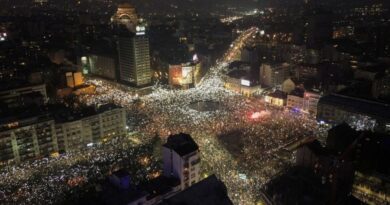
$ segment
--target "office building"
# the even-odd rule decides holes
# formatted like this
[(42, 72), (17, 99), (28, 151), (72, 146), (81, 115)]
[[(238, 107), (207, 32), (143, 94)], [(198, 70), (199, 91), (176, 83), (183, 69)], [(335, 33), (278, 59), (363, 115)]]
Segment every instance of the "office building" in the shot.
[(144, 33), (146, 29), (143, 27), (139, 27), (139, 31), (135, 35), (127, 34), (119, 37), (118, 42), (119, 64), (119, 72), (120, 80), (125, 83), (128, 83), (135, 86), (140, 87), (148, 85), (151, 83), (152, 74), (150, 62), (149, 39)]
[(260, 68), (260, 82), (263, 86), (268, 87), (276, 87), (281, 86), (281, 85), (286, 79), (290, 77), (290, 65), (286, 63), (282, 63), (284, 64), (262, 64)]
[(198, 145), (193, 140), (190, 135), (181, 133), (179, 134), (169, 136), (167, 142), (163, 146), (163, 157), (164, 165), (163, 172), (164, 176), (169, 177), (174, 177), (180, 179), (180, 184), (181, 190), (183, 190), (198, 182), (200, 178), (200, 157)]

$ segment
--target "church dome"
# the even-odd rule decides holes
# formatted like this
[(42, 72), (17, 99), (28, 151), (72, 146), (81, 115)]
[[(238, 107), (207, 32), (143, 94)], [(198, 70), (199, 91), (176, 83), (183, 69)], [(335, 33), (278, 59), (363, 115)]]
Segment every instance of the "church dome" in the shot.
[(118, 8), (126, 9), (130, 9), (135, 7), (129, 3), (121, 3), (123, 4), (119, 4)]

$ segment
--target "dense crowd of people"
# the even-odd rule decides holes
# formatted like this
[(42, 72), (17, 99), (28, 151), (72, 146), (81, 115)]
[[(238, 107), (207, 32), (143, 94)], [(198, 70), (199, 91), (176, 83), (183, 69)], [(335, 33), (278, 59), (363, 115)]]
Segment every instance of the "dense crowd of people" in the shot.
[[(90, 97), (85, 100), (89, 103), (103, 103), (108, 99), (128, 108), (129, 116), (148, 116), (135, 118), (140, 121), (135, 130), (149, 136), (156, 135), (165, 138), (172, 134), (183, 132), (190, 134), (200, 146), (202, 157), (202, 172), (204, 176), (215, 174), (221, 178), (227, 186), (231, 198), (235, 204), (253, 204), (260, 198), (259, 191), (268, 180), (291, 164), (294, 158), (291, 152), (285, 157), (284, 147), (291, 143), (306, 137), (316, 137), (323, 138), (325, 131), (313, 118), (305, 114), (287, 111), (265, 105), (257, 98), (245, 98), (223, 88), (223, 82), (220, 75), (216, 72), (213, 74), (205, 77), (204, 81), (197, 88), (186, 90), (168, 90), (156, 88), (152, 94), (143, 97), (129, 96), (127, 100), (123, 98), (126, 94), (118, 90), (118, 94), (108, 97), (101, 93), (96, 98)], [(206, 111), (198, 110), (192, 106), (194, 102), (210, 103), (214, 106), (219, 105), (213, 110), (206, 109)], [(106, 88), (102, 90), (112, 91), (114, 88)]]
[[(82, 150), (71, 152), (55, 157), (39, 159), (32, 162), (26, 162), (15, 166), (4, 168), (0, 171), (0, 198), (1, 204), (58, 204), (70, 199), (66, 196), (72, 192), (73, 188), (87, 184), (92, 184), (98, 180), (103, 178), (113, 171), (121, 168), (125, 168), (130, 171), (133, 181), (135, 182), (144, 180), (148, 176), (160, 171), (159, 163), (157, 159), (152, 156), (153, 152), (152, 138), (144, 139), (142, 145), (135, 146), (128, 138), (120, 138), (118, 137), (105, 144), (97, 145)], [(147, 166), (140, 162), (141, 158), (149, 157)]]
[[(157, 160), (153, 160), (148, 164), (139, 164), (139, 158), (146, 156), (151, 159), (156, 159), (150, 148), (150, 139), (154, 136), (159, 136), (164, 140), (168, 135), (182, 132), (190, 134), (199, 145), (202, 157), (202, 177), (215, 174), (225, 182), (229, 195), (235, 204), (255, 204), (259, 198), (259, 192), (266, 182), (292, 162), (292, 152), (285, 158), (282, 153), (285, 146), (290, 143), (306, 137), (319, 137), (323, 136), (323, 131), (316, 121), (306, 115), (286, 111), (269, 107), (256, 98), (249, 99), (227, 90), (223, 86), (221, 72), (225, 67), (227, 61), (233, 57), (243, 44), (246, 39), (250, 38), (255, 29), (251, 28), (248, 32), (244, 32), (221, 61), (207, 73), (198, 86), (188, 90), (171, 90), (155, 87), (152, 93), (144, 96), (139, 96), (132, 94), (100, 80), (92, 80), (88, 82), (97, 86), (96, 94), (83, 96), (79, 99), (86, 104), (99, 104), (114, 103), (127, 108), (129, 121), (135, 125), (131, 130), (142, 134), (141, 144), (136, 146), (127, 138), (118, 138), (103, 145), (95, 146), (81, 152), (67, 153), (57, 158), (40, 159), (34, 162), (27, 162), (17, 166), (9, 167), (0, 172), (0, 200), (8, 203), (27, 204), (46, 203), (51, 204), (56, 203), (75, 186), (103, 177), (116, 168), (133, 168), (132, 175), (135, 179), (143, 179), (149, 174), (158, 172), (159, 168)], [(192, 105), (197, 102), (201, 102), (217, 104), (216, 108), (205, 111), (194, 109)]]

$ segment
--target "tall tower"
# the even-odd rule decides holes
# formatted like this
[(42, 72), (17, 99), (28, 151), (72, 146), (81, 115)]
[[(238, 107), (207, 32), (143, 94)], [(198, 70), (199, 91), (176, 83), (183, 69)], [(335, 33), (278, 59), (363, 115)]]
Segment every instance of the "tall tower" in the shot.
[(145, 33), (145, 26), (137, 26), (135, 34), (126, 33), (124, 37), (123, 34), (118, 40), (119, 66), (119, 71), (121, 81), (129, 83), (136, 86), (143, 86), (147, 85), (151, 83), (152, 72), (151, 70), (150, 61), (149, 40)]
[(127, 3), (124, 3), (119, 5), (117, 11), (113, 16), (111, 19), (112, 23), (119, 25), (124, 25), (130, 31), (135, 32), (138, 21), (138, 17), (135, 8), (131, 4)]
[(163, 145), (163, 158), (164, 166), (163, 172), (166, 177), (174, 177), (179, 179), (181, 184), (181, 189), (183, 190), (194, 184), (198, 182), (200, 178), (199, 174), (200, 170), (200, 155), (198, 146), (191, 137), (190, 135), (182, 133), (174, 135), (168, 137), (167, 143)]

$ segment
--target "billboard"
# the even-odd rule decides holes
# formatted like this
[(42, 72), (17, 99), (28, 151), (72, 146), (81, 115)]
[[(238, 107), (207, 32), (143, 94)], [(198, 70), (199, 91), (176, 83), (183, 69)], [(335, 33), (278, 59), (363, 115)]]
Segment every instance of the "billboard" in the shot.
[(248, 86), (250, 86), (250, 81), (249, 80), (241, 79), (241, 85), (246, 86), (250, 87)]
[(169, 84), (172, 85), (176, 86), (179, 85), (179, 86), (184, 85), (193, 84), (194, 72), (195, 67), (191, 65), (186, 65), (182, 64), (184, 65), (170, 65), (169, 68)]
[(182, 66), (180, 65), (169, 65), (169, 84), (172, 85), (181, 85), (182, 73)]
[(183, 66), (182, 69), (182, 78), (181, 83), (182, 85), (186, 84), (190, 84), (193, 83), (193, 73), (194, 67), (192, 66)]

